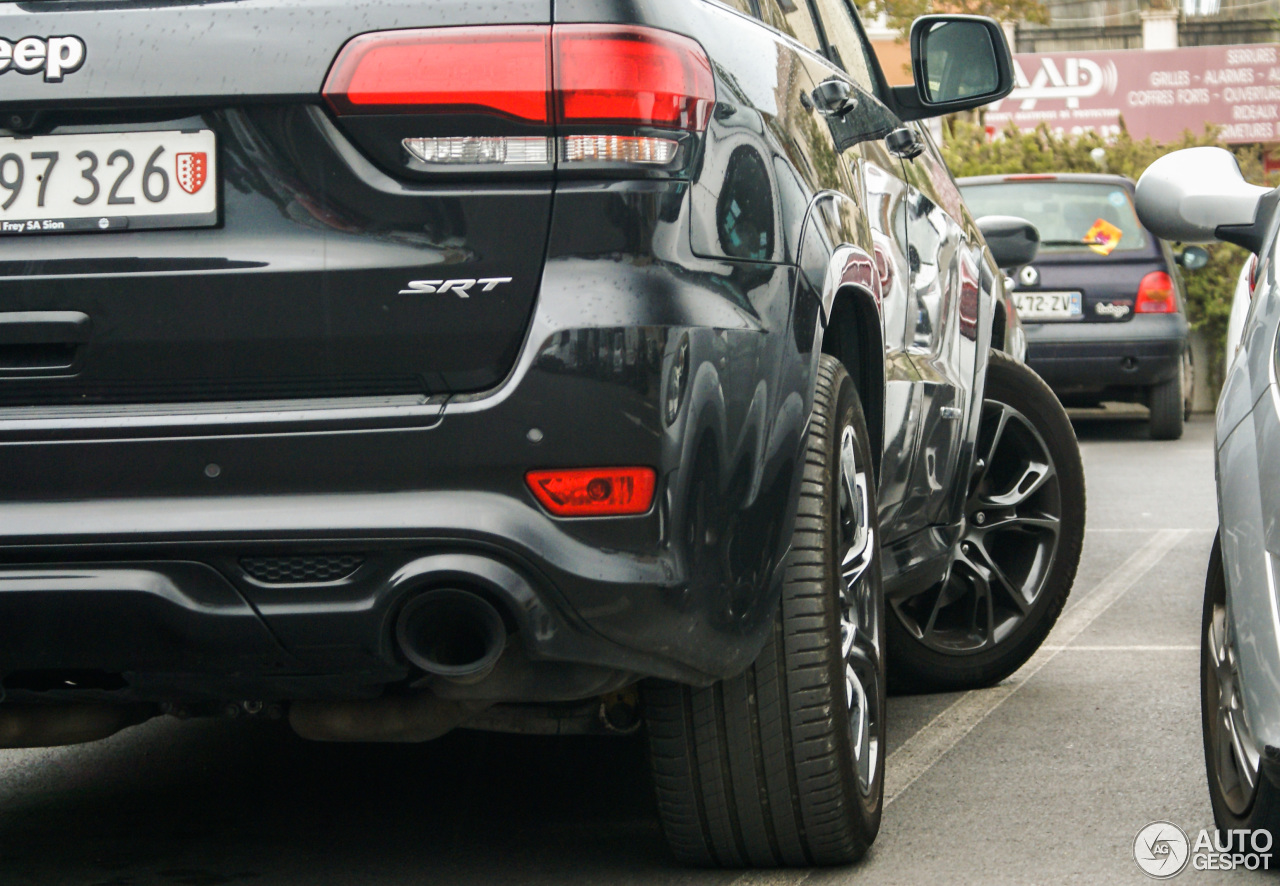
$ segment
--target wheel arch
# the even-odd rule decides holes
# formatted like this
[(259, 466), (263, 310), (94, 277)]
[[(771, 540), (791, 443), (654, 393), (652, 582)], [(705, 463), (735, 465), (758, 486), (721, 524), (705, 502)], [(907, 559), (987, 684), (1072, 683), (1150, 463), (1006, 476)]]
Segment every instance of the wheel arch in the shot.
[(996, 297), (992, 327), (990, 347), (1005, 352), (1005, 336), (1007, 320), (1004, 304), (1000, 299)]
[(855, 285), (845, 285), (836, 292), (822, 336), (821, 352), (836, 358), (845, 366), (859, 395), (870, 437), (874, 472), (878, 483), (883, 447), (885, 372), (883, 336), (879, 306), (872, 292)]

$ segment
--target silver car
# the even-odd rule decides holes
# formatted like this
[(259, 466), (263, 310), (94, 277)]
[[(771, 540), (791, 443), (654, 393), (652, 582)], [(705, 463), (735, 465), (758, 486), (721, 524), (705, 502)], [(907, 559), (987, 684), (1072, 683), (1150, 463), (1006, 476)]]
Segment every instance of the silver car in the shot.
[(1246, 184), (1232, 155), (1223, 149), (1200, 147), (1174, 152), (1151, 164), (1138, 183), (1135, 206), (1143, 223), (1160, 237), (1191, 242), (1219, 239), (1242, 245), (1257, 256), (1253, 297), (1243, 324), (1240, 347), (1230, 366), (1217, 408), (1215, 449), (1220, 528), (1209, 563), (1202, 623), (1201, 666), (1202, 723), (1209, 788), (1216, 822), (1220, 829), (1264, 829), (1280, 835), (1280, 601), (1276, 598), (1280, 577), (1280, 392), (1277, 388), (1277, 329), (1280, 324), (1280, 296), (1276, 270), (1280, 191)]

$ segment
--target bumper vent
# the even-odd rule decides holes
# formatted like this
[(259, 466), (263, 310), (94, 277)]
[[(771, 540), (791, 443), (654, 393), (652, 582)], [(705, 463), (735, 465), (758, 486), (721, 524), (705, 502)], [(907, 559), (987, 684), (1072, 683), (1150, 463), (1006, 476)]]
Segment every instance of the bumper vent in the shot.
[(248, 557), (240, 559), (240, 565), (247, 575), (256, 581), (267, 584), (307, 584), (339, 581), (352, 575), (365, 561), (365, 556), (356, 554), (334, 554), (281, 557)]

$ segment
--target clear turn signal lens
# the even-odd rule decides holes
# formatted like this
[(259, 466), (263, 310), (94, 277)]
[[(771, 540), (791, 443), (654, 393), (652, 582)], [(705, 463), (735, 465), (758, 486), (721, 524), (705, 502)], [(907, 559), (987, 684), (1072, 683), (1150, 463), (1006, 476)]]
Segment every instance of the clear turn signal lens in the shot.
[(433, 165), (548, 165), (551, 159), (551, 140), (544, 137), (480, 137), (460, 136), (455, 137), (405, 138), (402, 144), (411, 157), (425, 164)]
[(637, 136), (591, 135), (573, 135), (562, 138), (561, 160), (567, 163), (585, 162), (590, 163), (630, 164), (648, 166), (667, 166), (675, 160), (679, 152), (680, 142), (671, 139)]

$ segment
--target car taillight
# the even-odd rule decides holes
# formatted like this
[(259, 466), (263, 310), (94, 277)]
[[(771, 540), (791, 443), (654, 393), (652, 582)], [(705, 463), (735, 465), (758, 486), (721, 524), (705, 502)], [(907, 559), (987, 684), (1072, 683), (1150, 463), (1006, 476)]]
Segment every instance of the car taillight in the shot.
[(338, 114), (437, 113), (477, 113), (504, 116), (543, 125), (550, 120), (550, 33), (546, 27), (522, 27), (471, 27), (377, 32), (356, 37), (343, 48), (330, 73), (322, 92)]
[(399, 140), (405, 166), (418, 171), (504, 167), (527, 169), (558, 164), (577, 169), (678, 168), (686, 162), (689, 133), (705, 131), (715, 99), (714, 79), (708, 57), (697, 41), (646, 26), (576, 25), (469, 27), (377, 32), (355, 38), (342, 49), (325, 83), (323, 94), (334, 112), (354, 126), (377, 115), (432, 115), (436, 124), (422, 123), (420, 133), (404, 136), (404, 123), (386, 125), (387, 137)]
[(649, 28), (595, 25), (557, 25), (553, 31), (556, 122), (567, 124), (620, 124), (700, 131), (706, 126), (715, 97), (714, 82), (708, 58), (698, 43), (686, 37)]
[(1157, 271), (1146, 274), (1140, 282), (1135, 304), (1135, 313), (1176, 313), (1178, 308), (1173, 282), (1169, 274), (1162, 271)]
[(526, 476), (526, 483), (539, 502), (553, 515), (566, 517), (635, 515), (646, 513), (651, 506), (656, 484), (656, 471), (647, 467), (625, 467), (621, 468), (598, 468), (531, 471)]
[(1248, 263), (1247, 279), (1248, 293), (1251, 300), (1257, 285), (1258, 256), (1255, 254), (1250, 256)]

